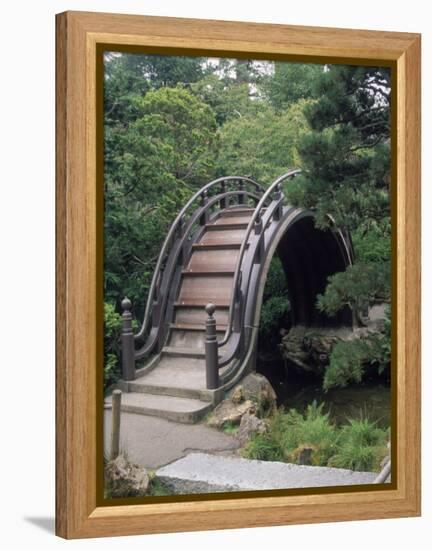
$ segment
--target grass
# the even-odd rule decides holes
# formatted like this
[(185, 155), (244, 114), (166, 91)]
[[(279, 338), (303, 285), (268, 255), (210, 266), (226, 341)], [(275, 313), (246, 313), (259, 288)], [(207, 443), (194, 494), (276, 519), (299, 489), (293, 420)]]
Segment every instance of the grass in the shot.
[(171, 494), (167, 488), (163, 486), (159, 479), (156, 477), (154, 472), (150, 473), (149, 471), (150, 480), (149, 487), (147, 491), (146, 496), (164, 496), (171, 495)]
[(328, 412), (323, 412), (324, 404), (318, 405), (315, 400), (302, 415), (297, 410), (278, 411), (270, 421), (268, 433), (255, 435), (242, 451), (244, 457), (256, 459), (274, 461), (346, 468), (358, 471), (379, 471), (381, 461), (387, 453), (388, 430), (377, 426), (376, 422), (372, 422), (365, 418), (358, 420), (348, 419), (348, 423), (338, 427), (330, 420)]
[(234, 435), (238, 432), (239, 426), (240, 425), (237, 425), (232, 422), (226, 422), (223, 426), (222, 431), (229, 435)]
[(387, 448), (386, 444), (388, 436), (387, 430), (377, 427), (376, 423), (370, 421), (366, 418), (358, 420), (350, 419), (348, 425), (342, 427), (340, 431), (340, 437), (338, 453), (330, 459), (329, 464), (331, 466), (346, 468), (360, 471), (364, 470), (379, 471), (381, 462), (387, 453)]

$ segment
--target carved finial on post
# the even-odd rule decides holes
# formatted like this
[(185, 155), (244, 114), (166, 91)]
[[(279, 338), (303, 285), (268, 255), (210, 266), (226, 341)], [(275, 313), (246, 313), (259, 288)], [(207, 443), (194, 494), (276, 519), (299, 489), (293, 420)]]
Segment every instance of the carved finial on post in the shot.
[(125, 381), (135, 380), (135, 353), (134, 336), (132, 328), (132, 316), (131, 309), (132, 305), (130, 300), (126, 297), (122, 300), (121, 305), (123, 310), (122, 319), (121, 345), (122, 349), (122, 376)]
[(216, 321), (213, 315), (216, 309), (216, 305), (209, 303), (205, 308), (205, 310), (208, 315), (206, 322), (205, 354), (206, 370), (206, 383), (207, 389), (217, 389), (219, 385), (218, 348), (218, 345), (216, 333)]
[(254, 231), (256, 235), (260, 234), (262, 230), (262, 219), (260, 214), (258, 214), (254, 224)]

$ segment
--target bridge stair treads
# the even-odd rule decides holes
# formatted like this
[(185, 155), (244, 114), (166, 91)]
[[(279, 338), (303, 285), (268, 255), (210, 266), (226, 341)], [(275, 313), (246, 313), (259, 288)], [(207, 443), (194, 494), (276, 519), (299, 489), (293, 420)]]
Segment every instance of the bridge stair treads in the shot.
[[(173, 324), (171, 329), (169, 341), (169, 346), (174, 349), (181, 348), (192, 348), (200, 351), (204, 354), (204, 328), (200, 325), (191, 325), (185, 324), (178, 326)], [(225, 330), (220, 327), (217, 331), (217, 338), (222, 340)], [(166, 350), (165, 346), (164, 350)]]
[(161, 394), (180, 397), (187, 397), (200, 398), (200, 396), (207, 395), (205, 389), (206, 385), (205, 376), (205, 368), (202, 360), (198, 358), (183, 358), (167, 356), (158, 364), (158, 366), (146, 374), (128, 383), (130, 391), (157, 394)]
[[(158, 417), (182, 423), (194, 423), (200, 421), (214, 406), (214, 395), (206, 389), (206, 379), (204, 359), (195, 357), (186, 357), (171, 355), (163, 356), (156, 368), (151, 370), (135, 380), (121, 383), (123, 391), (121, 407), (123, 411), (132, 413)], [(108, 407), (111, 403), (111, 397), (104, 400)]]
[(208, 227), (205, 228), (207, 229), (199, 243), (201, 245), (241, 245), (245, 232), (245, 228), (239, 227), (241, 228), (228, 229), (221, 226), (208, 226), (216, 228), (213, 230), (208, 230)]
[[(232, 208), (228, 208), (219, 212), (219, 218), (242, 217), (246, 217), (250, 219), (254, 212), (254, 208), (244, 207), (236, 207)], [(266, 208), (262, 208), (261, 211), (263, 214), (266, 210)]]
[[(202, 330), (204, 330), (207, 315), (204, 308), (207, 303), (188, 301), (190, 302), (179, 303), (175, 303), (174, 319), (174, 323), (180, 324), (202, 325)], [(228, 303), (222, 304), (219, 303), (214, 315), (216, 321), (217, 327), (221, 328), (227, 325), (228, 319), (229, 305)]]
[(248, 224), (248, 217), (230, 217), (228, 218), (220, 218), (214, 222), (206, 225), (206, 230), (209, 231), (232, 230), (246, 229)]
[[(211, 302), (217, 306), (215, 314), (217, 339), (222, 339), (227, 328), (229, 309), (233, 287), (235, 269), (242, 241), (250, 218), (253, 214), (253, 208), (230, 208), (220, 212), (218, 217), (205, 225), (203, 234), (198, 242), (193, 243), (189, 259), (181, 271), (177, 295), (173, 307), (172, 318), (169, 323), (167, 340), (160, 353), (160, 357), (156, 365), (133, 381), (123, 382), (122, 386), (126, 391), (122, 398), (122, 410), (139, 414), (156, 416), (179, 422), (196, 422), (203, 418), (214, 405), (214, 396), (206, 387), (205, 356), (205, 322), (208, 317), (204, 307)], [(221, 375), (225, 371), (226, 367), (221, 370)]]
[(231, 248), (227, 248), (220, 247), (213, 249), (206, 249), (194, 248), (191, 258), (188, 265), (185, 269), (185, 272), (207, 272), (229, 271), (234, 272), (238, 255), (238, 250)]
[(179, 295), (176, 302), (183, 305), (194, 302), (204, 304), (211, 302), (217, 305), (220, 303), (225, 304), (229, 304), (231, 296), (233, 281), (233, 274), (225, 275), (197, 275), (194, 277), (185, 276), (183, 273)]
[[(183, 357), (194, 357), (204, 359), (204, 342), (206, 314), (204, 308), (209, 302), (214, 303), (217, 307), (215, 315), (217, 325), (218, 339), (222, 338), (227, 326), (229, 306), (233, 288), (234, 274), (240, 247), (232, 248), (233, 236), (235, 231), (240, 244), (253, 211), (252, 209), (226, 209), (217, 218), (206, 225), (204, 233), (197, 245), (208, 242), (208, 234), (218, 236), (218, 247), (214, 249), (202, 249), (198, 246), (192, 248), (192, 252), (188, 262), (182, 271), (178, 294), (174, 307), (174, 318), (171, 327), (168, 345), (163, 348), (162, 354)], [(230, 247), (224, 246), (227, 241)]]
[[(169, 420), (182, 423), (195, 423), (204, 417), (212, 407), (211, 403), (194, 398), (177, 397), (162, 395), (156, 395), (149, 393), (124, 393), (122, 396), (121, 409), (125, 412), (141, 414), (149, 416), (155, 416)], [(112, 400), (108, 397), (105, 403), (109, 404)]]

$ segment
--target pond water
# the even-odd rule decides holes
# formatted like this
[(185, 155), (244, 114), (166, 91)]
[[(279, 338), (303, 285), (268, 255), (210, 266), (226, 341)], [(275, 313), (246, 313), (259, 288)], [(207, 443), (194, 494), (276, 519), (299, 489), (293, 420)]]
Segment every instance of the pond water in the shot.
[(303, 413), (307, 406), (315, 400), (319, 403), (325, 402), (324, 411), (329, 412), (332, 420), (337, 424), (346, 424), (348, 418), (367, 418), (372, 421), (376, 421), (381, 427), (389, 427), (391, 420), (391, 393), (390, 384), (376, 379), (370, 379), (363, 383), (351, 385), (346, 388), (334, 388), (327, 392), (323, 392), (321, 379), (316, 377), (302, 375), (292, 368), (284, 369), (284, 364), (276, 361), (270, 365), (266, 362), (257, 365), (257, 371), (268, 378), (275, 390), (278, 398), (278, 405), (287, 409), (293, 408)]

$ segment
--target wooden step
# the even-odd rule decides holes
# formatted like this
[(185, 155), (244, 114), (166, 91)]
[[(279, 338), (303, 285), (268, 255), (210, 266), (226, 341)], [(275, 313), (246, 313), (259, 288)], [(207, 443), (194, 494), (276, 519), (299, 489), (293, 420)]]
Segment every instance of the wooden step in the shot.
[[(173, 330), (186, 331), (205, 331), (205, 323), (199, 324), (195, 323), (171, 323), (169, 327)], [(227, 324), (219, 324), (216, 328), (217, 332), (226, 332)]]
[[(170, 350), (187, 349), (188, 351), (187, 355), (189, 355), (191, 351), (202, 353), (204, 354), (206, 333), (203, 325), (200, 330), (171, 330), (170, 333), (169, 339), (166, 345)], [(217, 329), (216, 334), (218, 340), (222, 339), (224, 335), (224, 331), (218, 330)]]
[[(201, 308), (204, 310), (206, 305), (210, 302), (204, 301), (201, 299), (197, 299), (190, 298), (174, 302), (174, 307)], [(219, 300), (218, 302), (214, 302), (217, 308), (229, 308), (230, 304), (230, 300), (227, 299), (223, 300)]]
[(194, 348), (185, 348), (178, 346), (164, 346), (162, 349), (162, 354), (171, 356), (176, 357), (201, 358), (205, 358), (205, 351)]
[(194, 243), (192, 246), (192, 250), (202, 251), (225, 250), (239, 250), (241, 246), (242, 242), (241, 240), (233, 240), (230, 242), (226, 242), (204, 243), (206, 242)]
[(237, 217), (242, 216), (249, 217), (253, 216), (254, 208), (233, 208), (231, 209), (226, 209), (220, 212), (219, 216), (221, 217), (219, 218)]
[(246, 229), (248, 226), (248, 221), (237, 221), (233, 222), (229, 221), (225, 221), (227, 220), (223, 218), (210, 224), (205, 224), (206, 231), (234, 230), (239, 229)]
[[(204, 308), (204, 304), (194, 305), (185, 305), (177, 304), (174, 313), (174, 324), (190, 324), (198, 326), (205, 326), (205, 322), (208, 316)], [(228, 320), (228, 313), (229, 311), (228, 306), (221, 306), (219, 305), (216, 310), (214, 315), (216, 322), (216, 327), (220, 326), (226, 328)]]
[[(164, 346), (162, 349), (162, 354), (172, 357), (196, 358), (205, 359), (205, 354), (204, 349), (201, 350), (193, 348), (184, 348), (177, 346)], [(221, 353), (218, 357), (222, 357)]]
[(181, 281), (177, 302), (181, 303), (193, 301), (206, 304), (211, 302), (217, 305), (219, 303), (229, 303), (232, 292), (233, 282), (234, 279), (232, 275), (210, 275), (191, 277), (184, 277)]
[(199, 269), (201, 270), (195, 269), (182, 269), (182, 275), (187, 276), (199, 277), (200, 276), (234, 276), (234, 270), (219, 269), (211, 269), (207, 270)]
[(187, 272), (192, 270), (196, 272), (200, 271), (207, 272), (223, 272), (232, 271), (235, 269), (238, 257), (239, 247), (235, 249), (229, 249), (217, 247), (209, 249), (193, 248), (191, 256), (186, 268)]
[(210, 244), (222, 244), (226, 246), (234, 244), (242, 243), (245, 233), (245, 229), (241, 229), (237, 228), (236, 229), (228, 230), (215, 226), (215, 230), (206, 231), (200, 241), (200, 243), (207, 245)]
[(250, 220), (251, 216), (246, 216), (236, 215), (238, 216), (221, 217), (217, 218), (214, 222), (210, 223), (209, 225), (221, 227), (229, 225), (230, 226), (243, 226), (248, 224)]

